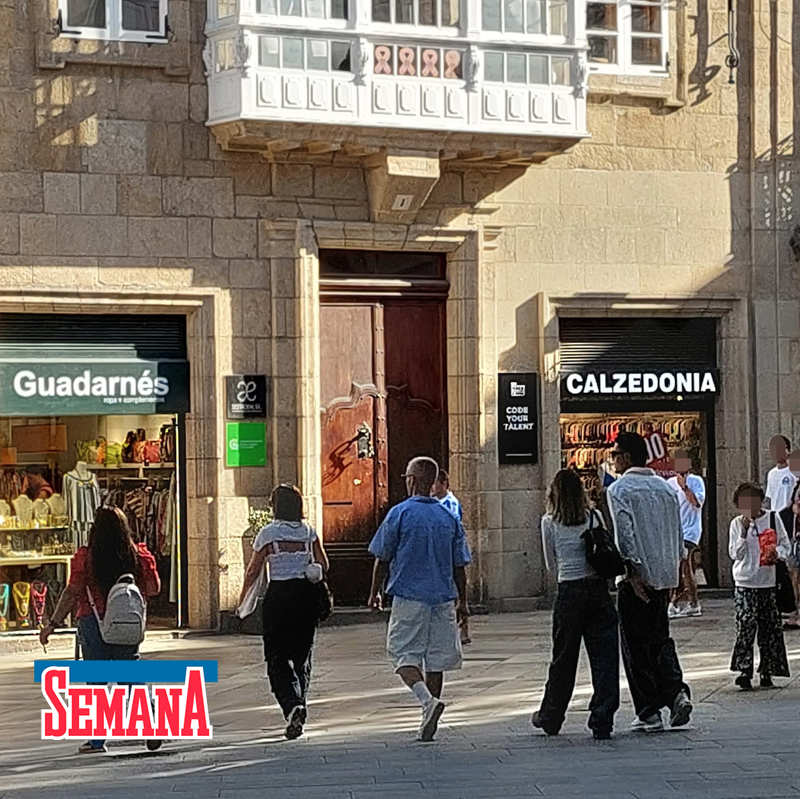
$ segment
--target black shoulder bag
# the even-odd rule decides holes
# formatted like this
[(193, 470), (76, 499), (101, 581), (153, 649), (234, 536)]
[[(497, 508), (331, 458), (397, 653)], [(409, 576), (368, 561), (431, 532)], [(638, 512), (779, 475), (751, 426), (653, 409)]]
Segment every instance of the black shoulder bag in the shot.
[(580, 535), (585, 543), (587, 560), (601, 578), (611, 579), (624, 574), (626, 570), (624, 562), (611, 534), (605, 527), (601, 518), (599, 526), (595, 526), (596, 510), (591, 510), (590, 515), (589, 528)]

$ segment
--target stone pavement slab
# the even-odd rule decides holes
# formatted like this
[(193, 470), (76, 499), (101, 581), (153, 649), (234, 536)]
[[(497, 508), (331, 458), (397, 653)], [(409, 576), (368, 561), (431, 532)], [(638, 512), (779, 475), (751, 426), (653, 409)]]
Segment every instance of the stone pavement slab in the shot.
[[(541, 697), (550, 651), (550, 616), (547, 612), (476, 617), (472, 624), (474, 644), (466, 648), (464, 669), (448, 678), (444, 694), (448, 705), (435, 744), (414, 742), (419, 713), (412, 696), (397, 682), (384, 656), (385, 624), (322, 629), (318, 639), (308, 735), (296, 743), (283, 740), (280, 714), (266, 693), (260, 639), (232, 635), (146, 643), (144, 656), (219, 660), (220, 682), (207, 686), (215, 735), (212, 743), (170, 742), (155, 754), (136, 744), (111, 744), (109, 755), (77, 756), (75, 742), (40, 742), (39, 715), (44, 703), (32, 678), (31, 655), (0, 658), (0, 798), (145, 796), (149, 799), (171, 796), (306, 799), (485, 799), (489, 797), (624, 797), (628, 799), (800, 799), (800, 679), (783, 680), (775, 690), (741, 694), (734, 688), (728, 668), (733, 632), (733, 608), (729, 600), (707, 601), (703, 618), (679, 620), (671, 626), (696, 706), (691, 726), (653, 736), (628, 731), (632, 710), (625, 690), (614, 741), (595, 743), (585, 729), (591, 690), (585, 656), (582, 660), (572, 707), (561, 735), (550, 739), (531, 729), (528, 718)], [(800, 673), (800, 634), (785, 633), (793, 673)]]

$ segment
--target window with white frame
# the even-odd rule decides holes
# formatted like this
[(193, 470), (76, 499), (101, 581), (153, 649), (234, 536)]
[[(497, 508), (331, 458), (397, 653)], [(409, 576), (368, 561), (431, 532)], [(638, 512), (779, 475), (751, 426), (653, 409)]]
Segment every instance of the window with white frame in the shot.
[(508, 84), (526, 84), (568, 86), (572, 84), (572, 62), (570, 56), (564, 56), (487, 51), (484, 55), (485, 59), (484, 70), (484, 81)]
[(460, 0), (372, 0), (372, 21), (377, 22), (426, 26), (449, 27), (459, 26), (460, 20)]
[(351, 46), (350, 42), (321, 39), (308, 39), (292, 36), (279, 36), (261, 35), (259, 39), (259, 65), (265, 67), (330, 72), (350, 72), (350, 54)]
[(322, 19), (348, 19), (348, 0), (257, 0), (257, 9), (258, 13), (272, 16), (299, 17)]
[(594, 69), (600, 71), (660, 71), (666, 69), (666, 29), (667, 25), (666, 4), (659, 0), (588, 0), (586, 6), (587, 11), (586, 30), (589, 48), (588, 58)]
[(567, 0), (481, 0), (482, 30), (510, 33), (566, 36), (568, 23), (568, 7)]
[(119, 41), (139, 41), (149, 43), (166, 42), (168, 38), (167, 10), (167, 0), (59, 0), (60, 34), (64, 36)]

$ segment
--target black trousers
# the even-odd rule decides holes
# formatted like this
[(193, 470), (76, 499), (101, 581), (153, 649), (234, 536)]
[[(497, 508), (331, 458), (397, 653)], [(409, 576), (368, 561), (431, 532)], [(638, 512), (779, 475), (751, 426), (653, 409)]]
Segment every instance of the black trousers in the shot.
[(640, 719), (645, 719), (660, 711), (664, 707), (671, 707), (680, 691), (690, 692), (684, 680), (674, 643), (669, 634), (668, 606), (670, 590), (646, 589), (650, 600), (647, 604), (636, 596), (628, 581), (621, 583), (618, 588), (618, 604), (620, 623), (623, 662), (636, 713)]
[(589, 705), (590, 712), (589, 727), (594, 730), (611, 732), (615, 713), (619, 706), (619, 652), (617, 615), (605, 581), (597, 577), (559, 583), (553, 614), (553, 657), (540, 710), (540, 720), (544, 729), (552, 734), (560, 729), (573, 693), (579, 656), (581, 640), (583, 640), (589, 658), (594, 692)]
[(305, 706), (311, 678), (313, 644), (317, 623), (316, 588), (307, 579), (298, 579), (285, 581), (274, 581), (269, 584), (262, 606), (264, 654), (271, 689), (286, 718), (296, 706)]

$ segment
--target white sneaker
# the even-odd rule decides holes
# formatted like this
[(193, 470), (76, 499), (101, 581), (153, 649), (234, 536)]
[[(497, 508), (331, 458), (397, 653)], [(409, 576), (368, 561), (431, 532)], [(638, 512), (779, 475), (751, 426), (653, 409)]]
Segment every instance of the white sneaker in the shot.
[(647, 733), (663, 732), (664, 728), (663, 720), (660, 712), (655, 714), (654, 714), (643, 721), (643, 725), (642, 730)]
[(690, 603), (686, 608), (684, 614), (687, 617), (698, 617), (702, 616), (702, 611), (701, 607), (699, 603), (695, 605)]
[(439, 699), (433, 698), (431, 702), (423, 708), (422, 715), (422, 721), (419, 730), (418, 740), (425, 742), (433, 741), (435, 735), (437, 730), (439, 721), (445, 709), (445, 704)]
[(686, 609), (682, 609), (671, 602), (668, 607), (668, 619), (675, 619), (683, 617), (687, 614)]
[(641, 720), (638, 716), (635, 716), (630, 724), (630, 729), (633, 731), (640, 731), (644, 730), (645, 722)]

